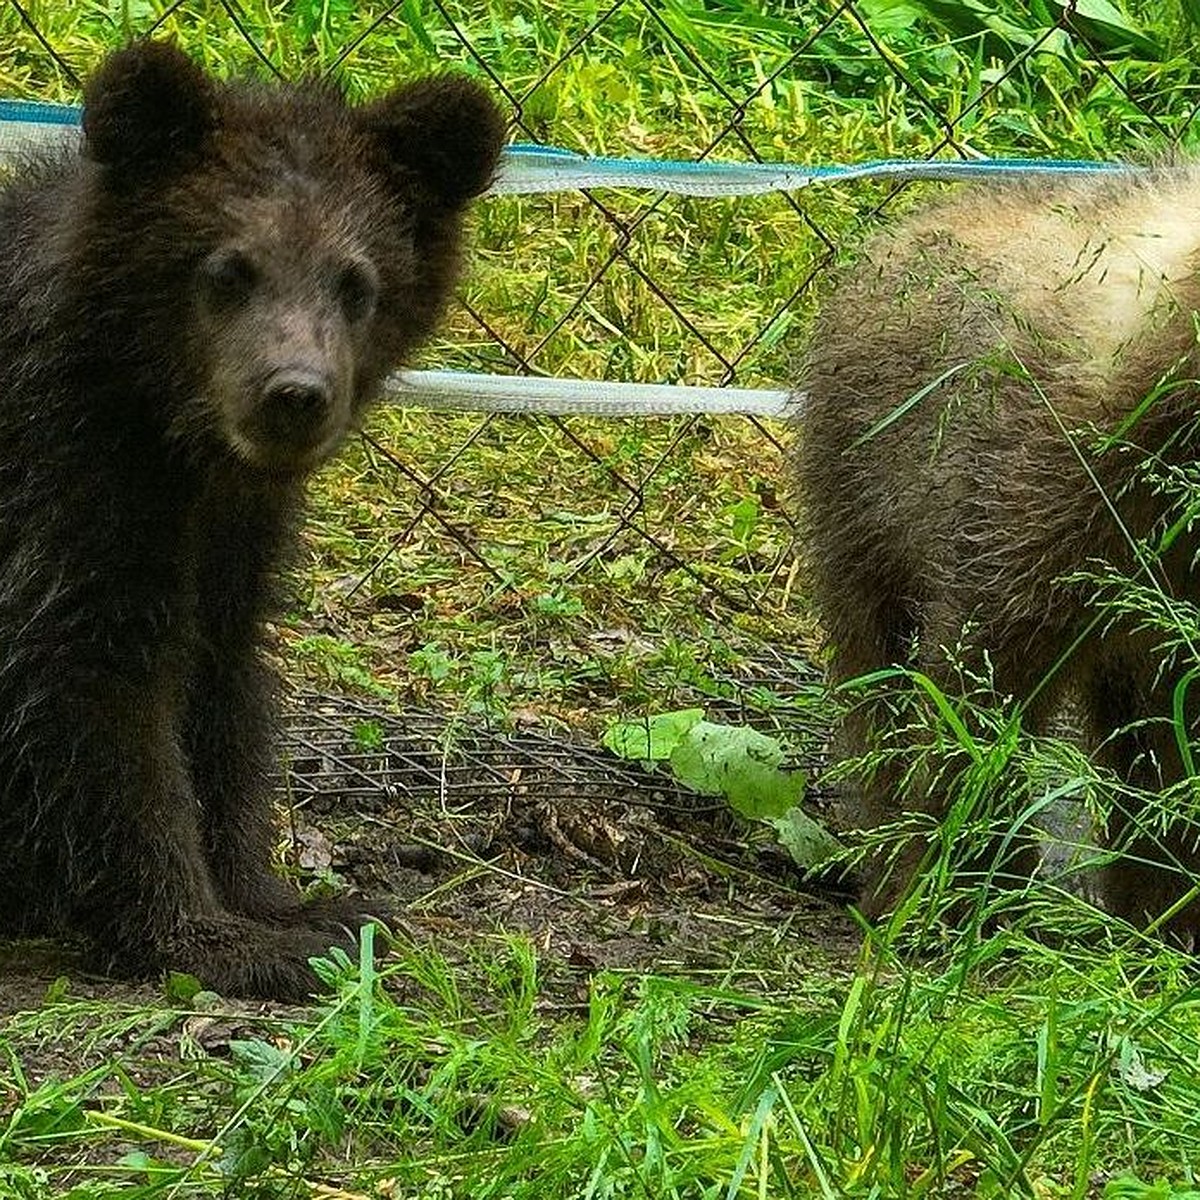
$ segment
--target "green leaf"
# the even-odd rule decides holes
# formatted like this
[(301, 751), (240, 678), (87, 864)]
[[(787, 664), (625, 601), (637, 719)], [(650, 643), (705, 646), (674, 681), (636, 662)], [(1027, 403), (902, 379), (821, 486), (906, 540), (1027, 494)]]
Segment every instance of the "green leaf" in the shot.
[(371, 752), (378, 751), (383, 748), (385, 740), (384, 729), (379, 721), (371, 719), (357, 721), (352, 730), (352, 736), (357, 748), (364, 751)]
[(234, 1059), (245, 1068), (254, 1079), (260, 1082), (269, 1081), (291, 1070), (294, 1064), (291, 1053), (260, 1039), (234, 1039), (229, 1041), (229, 1049)]
[(1163, 52), (1158, 43), (1135, 24), (1108, 0), (1058, 0), (1054, 4), (1063, 9), (1071, 8), (1069, 23), (1087, 37), (1107, 49), (1128, 49), (1147, 59), (1156, 61), (1162, 58)]
[(438, 50), (421, 15), (421, 6), (418, 0), (406, 0), (400, 8), (399, 17), (408, 27), (422, 48), (431, 55), (438, 55)]
[(534, 600), (534, 606), (537, 612), (552, 616), (578, 616), (584, 612), (584, 604), (578, 597), (559, 592), (538, 594)]
[(729, 515), (731, 523), (731, 533), (734, 540), (740, 543), (745, 543), (753, 533), (759, 521), (761, 512), (759, 503), (753, 497), (743, 497), (726, 510)]
[(948, 368), (937, 377), (908, 397), (852, 442), (847, 449), (854, 450), (873, 438), (897, 421), (932, 392), (970, 364), (964, 363), (957, 363)]
[(916, 0), (918, 7), (961, 40), (983, 35), (987, 38), (994, 53), (1000, 53), (1003, 47), (1027, 47), (1042, 31), (1028, 21), (1018, 24), (1001, 13), (994, 4), (976, 0)]
[(691, 728), (703, 719), (703, 709), (686, 709), (657, 714), (633, 721), (619, 721), (609, 725), (602, 738), (602, 744), (613, 753), (625, 759), (655, 762), (667, 761)]
[(136, 1171), (147, 1171), (155, 1165), (155, 1161), (149, 1154), (142, 1150), (131, 1150), (117, 1159), (117, 1165)]
[(194, 975), (173, 971), (168, 973), (165, 981), (164, 988), (167, 998), (172, 1001), (190, 1004), (196, 995), (202, 991), (202, 984)]
[(781, 816), (769, 819), (768, 823), (775, 828), (779, 842), (798, 866), (807, 869), (821, 865), (842, 849), (839, 843), (824, 827), (804, 813), (797, 805)]
[(637, 721), (614, 723), (603, 736), (605, 746), (622, 757), (655, 762), (668, 761), (674, 778), (684, 786), (704, 795), (722, 796), (739, 815), (771, 825), (779, 841), (798, 865), (808, 869), (827, 859), (840, 848), (833, 837), (798, 808), (807, 784), (802, 771), (785, 768), (785, 749), (777, 739), (744, 726), (730, 726), (703, 720), (703, 709), (691, 709), (659, 714)]
[(1177, 743), (1186, 774), (1190, 777), (1194, 777), (1196, 773), (1195, 763), (1193, 757), (1185, 708), (1189, 688), (1200, 674), (1200, 668), (1193, 667), (1180, 678), (1174, 687), (1172, 707), (1173, 711), (1173, 725)]
[(979, 763), (983, 757), (978, 745), (950, 700), (931, 678), (918, 671), (912, 671), (909, 676), (932, 700), (944, 724), (951, 730), (960, 747), (968, 753), (974, 762)]
[(1200, 1200), (1200, 1192), (1190, 1188), (1177, 1190), (1164, 1180), (1149, 1185), (1134, 1176), (1124, 1175), (1107, 1181), (1102, 1194), (1105, 1200)]
[(702, 720), (694, 723), (669, 758), (672, 771), (681, 783), (703, 794), (725, 796), (734, 810), (749, 818), (764, 819), (781, 816), (801, 799), (806, 784), (802, 772), (781, 770), (785, 752), (777, 740), (750, 728), (721, 725)]
[(71, 981), (69, 977), (59, 975), (47, 987), (43, 1003), (45, 1005), (51, 1005), (62, 1002), (69, 997), (71, 989)]

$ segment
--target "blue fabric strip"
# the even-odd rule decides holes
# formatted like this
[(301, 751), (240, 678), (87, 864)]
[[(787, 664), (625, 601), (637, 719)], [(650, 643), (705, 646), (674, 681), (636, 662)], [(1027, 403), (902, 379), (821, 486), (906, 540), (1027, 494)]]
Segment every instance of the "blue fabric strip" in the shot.
[(598, 186), (644, 188), (695, 196), (747, 195), (798, 189), (815, 182), (871, 178), (950, 180), (1064, 177), (1127, 172), (1138, 169), (1125, 164), (1093, 161), (1006, 158), (969, 160), (889, 160), (850, 165), (817, 165), (777, 163), (697, 162), (581, 156), (558, 148), (516, 144), (507, 148), (492, 191), (528, 194)]
[[(849, 165), (820, 165), (719, 161), (688, 161), (585, 156), (560, 148), (517, 143), (506, 147), (492, 192), (500, 194), (533, 194), (596, 187), (647, 188), (676, 194), (717, 197), (797, 190), (815, 182), (864, 178), (921, 179), (948, 181), (1082, 176), (1139, 170), (1125, 164), (1099, 161), (1008, 158), (969, 160), (888, 160)], [(0, 100), (0, 144), (21, 134), (80, 124), (79, 107), (22, 100)]]
[(81, 120), (81, 110), (75, 106), (24, 100), (0, 100), (0, 122), (16, 122), (28, 124), (51, 125), (79, 125)]

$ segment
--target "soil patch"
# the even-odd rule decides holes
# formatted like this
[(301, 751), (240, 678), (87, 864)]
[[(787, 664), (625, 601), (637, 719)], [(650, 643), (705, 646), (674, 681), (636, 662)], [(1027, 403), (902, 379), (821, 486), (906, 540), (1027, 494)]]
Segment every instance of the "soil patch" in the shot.
[[(478, 952), (503, 935), (525, 934), (537, 949), (545, 1004), (568, 1007), (586, 1004), (589, 978), (599, 969), (657, 972), (769, 989), (771, 978), (848, 973), (860, 941), (838, 891), (806, 884), (766, 833), (739, 822), (722, 802), (684, 791), (667, 778), (566, 734), (471, 727), (433, 712), (390, 713), (354, 699), (304, 694), (292, 697), (284, 737), (286, 771), (280, 798), (286, 810), (288, 866), (305, 886), (351, 888), (367, 897), (403, 940), (433, 947), (452, 959)], [(79, 947), (49, 942), (0, 945), (0, 1039), (16, 1046), (28, 1081), (76, 1074), (106, 1057), (122, 1060), (134, 1078), (179, 1069), (182, 1049), (198, 1041), (191, 1019), (173, 1011), (160, 983), (115, 981), (95, 975)], [(206, 1024), (209, 1053), (242, 1021), (258, 1025), (291, 1015), (286, 1006), (231, 1002), (222, 1004), (217, 1037)], [(87, 1021), (97, 999), (144, 1015), (116, 1040), (89, 1038)], [(145, 1018), (157, 1006), (163, 1020)]]

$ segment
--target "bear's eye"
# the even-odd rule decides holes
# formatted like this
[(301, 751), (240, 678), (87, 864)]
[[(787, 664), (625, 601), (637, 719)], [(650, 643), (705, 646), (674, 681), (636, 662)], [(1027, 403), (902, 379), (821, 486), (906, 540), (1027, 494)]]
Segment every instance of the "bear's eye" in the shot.
[(210, 255), (201, 268), (201, 278), (208, 299), (217, 307), (230, 307), (246, 302), (258, 281), (258, 270), (246, 254), (239, 250), (221, 250)]
[(366, 318), (374, 309), (378, 291), (378, 284), (374, 271), (368, 264), (357, 262), (345, 266), (338, 275), (336, 287), (337, 299), (346, 320), (351, 323), (356, 323)]

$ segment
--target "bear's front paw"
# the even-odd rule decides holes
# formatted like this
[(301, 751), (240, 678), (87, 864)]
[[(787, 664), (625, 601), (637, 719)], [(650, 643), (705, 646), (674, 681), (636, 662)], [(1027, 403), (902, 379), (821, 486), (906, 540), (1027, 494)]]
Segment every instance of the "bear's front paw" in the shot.
[(373, 925), (388, 929), (395, 917), (386, 906), (372, 903), (369, 911), (364, 897), (337, 896), (304, 900), (274, 915), (273, 921), (288, 929), (308, 929), (323, 933), (348, 932), (355, 940), (364, 925)]
[(162, 966), (196, 975), (203, 985), (224, 995), (256, 997), (300, 1003), (324, 989), (308, 960), (326, 956), (336, 946), (353, 955), (357, 950), (355, 931), (344, 925), (319, 930), (305, 927), (279, 928), (233, 916), (190, 921), (158, 954)]
[(370, 911), (363, 897), (337, 896), (305, 900), (293, 886), (273, 874), (262, 873), (242, 878), (236, 895), (226, 888), (223, 898), (230, 911), (268, 925), (291, 929), (302, 929), (338, 933), (345, 931), (354, 936), (366, 924), (389, 925), (391, 914), (388, 906), (371, 902)]

